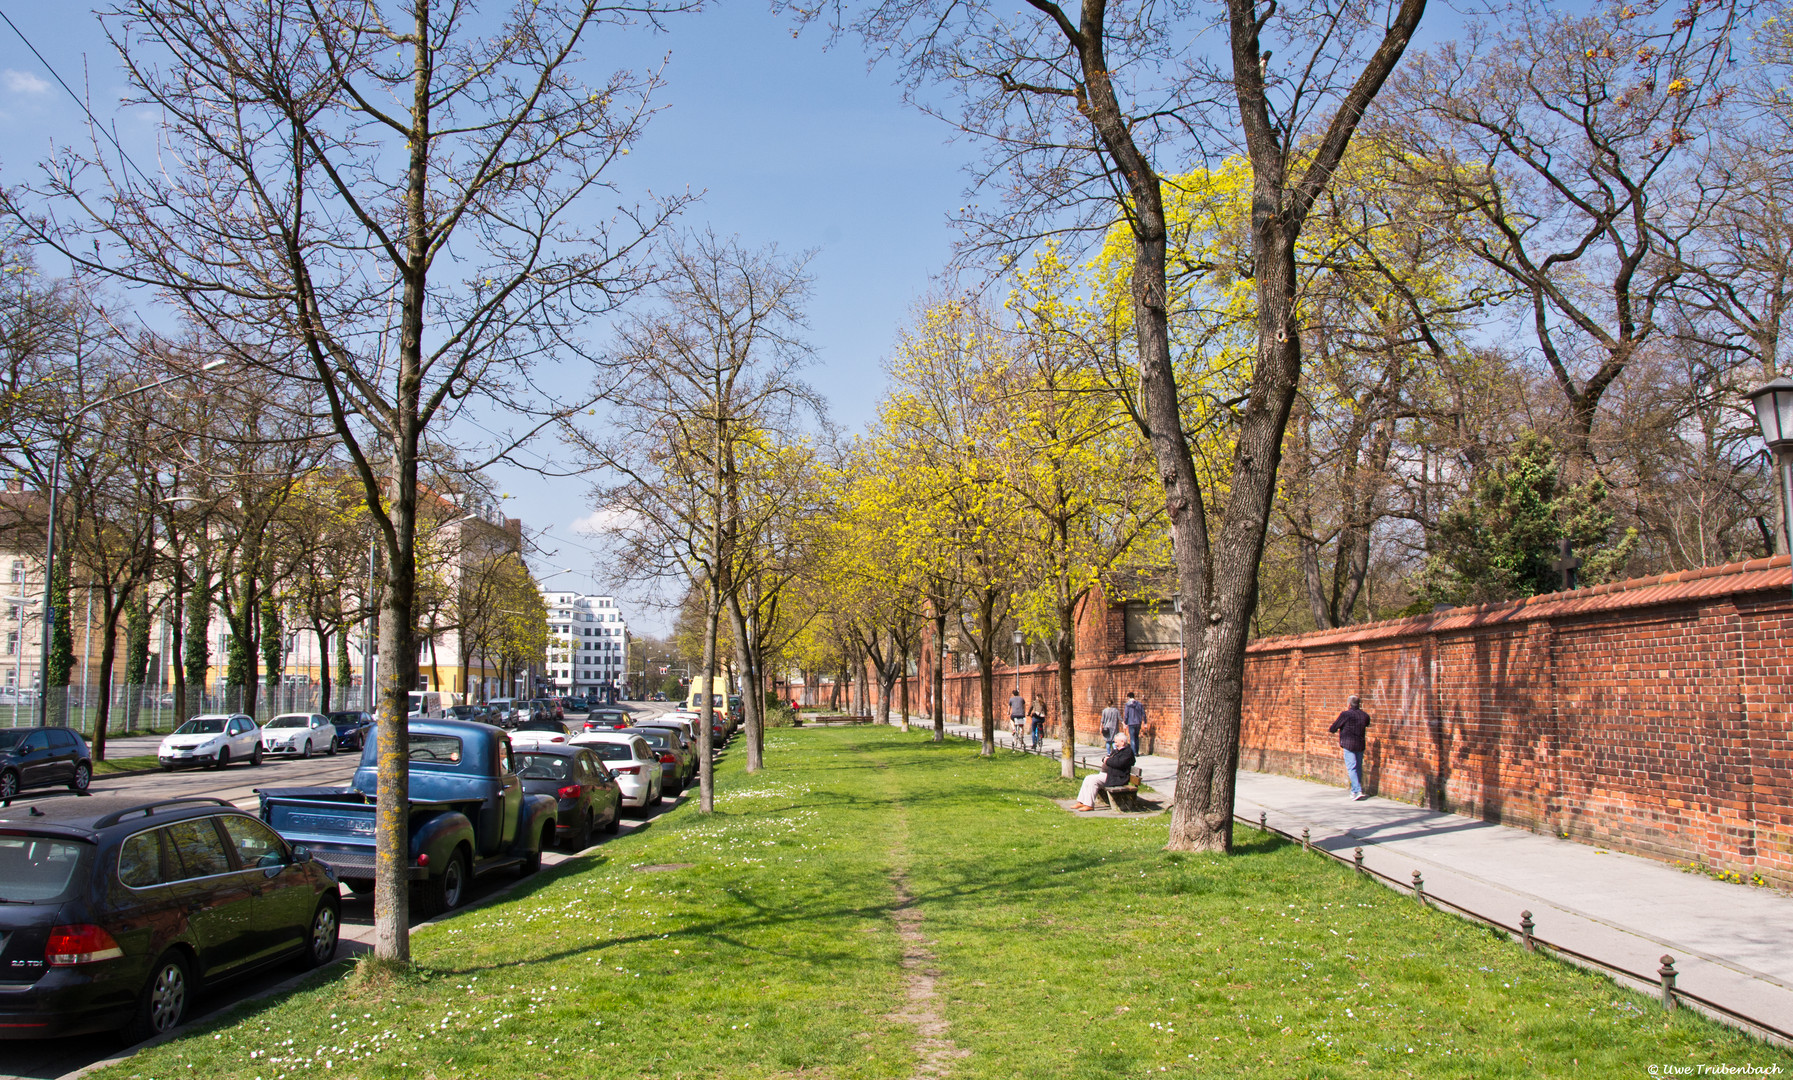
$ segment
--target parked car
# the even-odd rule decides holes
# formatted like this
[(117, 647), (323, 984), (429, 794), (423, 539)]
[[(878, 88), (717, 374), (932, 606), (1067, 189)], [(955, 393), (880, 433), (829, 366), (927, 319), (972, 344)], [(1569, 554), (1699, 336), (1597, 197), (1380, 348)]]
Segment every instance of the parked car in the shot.
[(489, 723), (507, 729), (513, 726), (516, 721), (516, 714), (520, 704), (526, 705), (526, 702), (521, 703), (515, 699), (507, 698), (494, 698), (485, 703), (490, 716)]
[(573, 850), (580, 850), (590, 845), (592, 832), (601, 825), (606, 833), (618, 832), (622, 808), (622, 795), (616, 780), (591, 749), (557, 744), (539, 744), (514, 749), (516, 767), (526, 793), (553, 796), (557, 801), (557, 839), (565, 842)]
[(574, 695), (567, 701), (567, 711), (581, 713), (587, 712), (592, 706), (590, 699), (584, 695)]
[(25, 788), (64, 785), (76, 792), (86, 792), (92, 777), (92, 757), (84, 738), (78, 733), (64, 727), (0, 729), (0, 800), (12, 799)]
[(374, 733), (374, 717), (369, 713), (358, 711), (338, 711), (326, 715), (335, 731), (335, 741), (338, 748), (345, 750), (361, 751)]
[(436, 718), (443, 715), (443, 703), (441, 693), (433, 691), (410, 691), (408, 695), (408, 716), (415, 718)]
[(131, 1043), (165, 1032), (182, 1023), (199, 989), (288, 960), (308, 969), (329, 961), (337, 950), (340, 920), (338, 885), (326, 868), (253, 817), (216, 798), (190, 796), (144, 803), (140, 798), (50, 799), (0, 810), (0, 876), (7, 900), (0, 913), (0, 1038), (62, 1036), (117, 1029)]
[(163, 739), (158, 750), (158, 760), (165, 772), (186, 764), (222, 768), (234, 760), (248, 760), (251, 765), (260, 765), (263, 754), (260, 731), (252, 718), (243, 714), (206, 714), (192, 718)]
[(583, 723), (583, 731), (614, 731), (630, 727), (634, 719), (628, 712), (612, 709), (595, 709), (587, 713)]
[(531, 715), (535, 718), (542, 718), (558, 720), (564, 720), (563, 712), (552, 698), (537, 698), (530, 701)]
[(622, 733), (638, 735), (646, 739), (655, 752), (662, 767), (663, 779), (663, 789), (669, 790), (675, 795), (683, 791), (690, 779), (697, 771), (697, 754), (685, 747), (679, 733), (669, 728), (658, 726), (638, 726), (625, 729)]
[(293, 754), (308, 759), (315, 753), (335, 754), (337, 747), (336, 729), (324, 714), (289, 713), (275, 716), (261, 729), (261, 747), (265, 754)]
[(616, 779), (620, 787), (624, 806), (644, 811), (649, 806), (663, 802), (663, 783), (661, 765), (658, 757), (646, 739), (638, 735), (600, 732), (575, 736), (572, 745), (591, 749)]
[(635, 727), (662, 727), (677, 732), (684, 747), (695, 754), (698, 740), (698, 730), (693, 720), (669, 716), (648, 717), (636, 722)]
[(553, 719), (531, 719), (518, 724), (510, 737), (514, 748), (544, 744), (566, 744), (572, 736), (567, 724), (562, 721)]
[[(408, 873), (420, 890), (421, 908), (438, 913), (459, 906), (470, 878), (510, 868), (527, 875), (540, 869), (542, 851), (555, 841), (557, 810), (554, 798), (527, 794), (514, 770), (509, 737), (491, 726), (454, 720), (421, 718), (410, 721), (408, 732), (409, 764)], [(377, 785), (377, 743), (367, 745), (350, 787), (259, 788), (261, 818), (291, 842), (304, 844), (343, 881), (359, 892), (372, 889), (375, 857), (374, 825)]]

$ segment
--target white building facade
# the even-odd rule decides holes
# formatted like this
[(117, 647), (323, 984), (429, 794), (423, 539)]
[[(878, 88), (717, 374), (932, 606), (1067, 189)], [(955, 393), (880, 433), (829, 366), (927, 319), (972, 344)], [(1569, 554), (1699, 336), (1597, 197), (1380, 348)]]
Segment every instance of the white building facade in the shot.
[(543, 596), (549, 626), (547, 680), (558, 694), (582, 694), (603, 693), (612, 701), (621, 693), (627, 677), (630, 636), (626, 616), (613, 597), (544, 591)]

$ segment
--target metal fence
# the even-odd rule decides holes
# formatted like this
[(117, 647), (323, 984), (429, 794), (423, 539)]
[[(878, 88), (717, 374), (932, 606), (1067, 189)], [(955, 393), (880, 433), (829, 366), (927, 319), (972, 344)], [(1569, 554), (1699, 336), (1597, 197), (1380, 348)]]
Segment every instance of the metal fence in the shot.
[[(280, 713), (322, 711), (322, 688), (316, 684), (294, 683), (256, 687), (254, 709), (244, 708), (247, 693), (244, 687), (191, 686), (186, 689), (185, 715), (175, 715), (173, 691), (159, 686), (116, 685), (111, 695), (107, 729), (108, 736), (172, 731), (188, 718), (204, 713), (248, 712), (260, 723)], [(49, 724), (70, 727), (92, 739), (100, 713), (97, 692), (71, 688), (52, 688), (46, 705)], [(15, 691), (0, 687), (0, 727), (34, 726), (38, 722), (39, 702), (35, 690)], [(346, 690), (333, 686), (329, 707), (332, 711), (366, 709), (363, 689), (357, 685)]]

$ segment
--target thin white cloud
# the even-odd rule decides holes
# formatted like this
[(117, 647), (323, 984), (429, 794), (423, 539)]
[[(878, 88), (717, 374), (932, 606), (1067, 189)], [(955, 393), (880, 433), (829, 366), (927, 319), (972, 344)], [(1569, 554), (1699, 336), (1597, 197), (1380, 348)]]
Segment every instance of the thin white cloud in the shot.
[(17, 94), (40, 95), (49, 92), (51, 88), (50, 84), (35, 74), (6, 68), (0, 75), (8, 92)]
[(572, 529), (577, 534), (594, 537), (600, 537), (612, 534), (637, 531), (643, 523), (639, 515), (633, 510), (610, 508), (599, 508), (573, 522)]

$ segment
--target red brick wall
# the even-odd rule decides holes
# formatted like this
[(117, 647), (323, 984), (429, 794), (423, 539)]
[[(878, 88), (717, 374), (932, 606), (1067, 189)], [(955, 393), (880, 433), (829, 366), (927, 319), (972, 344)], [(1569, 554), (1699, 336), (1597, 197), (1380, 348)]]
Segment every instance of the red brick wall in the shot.
[[(1785, 556), (1297, 637), (1259, 640), (1248, 651), (1241, 733), (1241, 767), (1343, 785), (1336, 739), (1325, 731), (1349, 694), (1360, 694), (1373, 719), (1365, 780), (1375, 794), (1675, 861), (1696, 862), (1793, 886), (1793, 598)], [(1074, 673), (1075, 722), (1081, 741), (1094, 742), (1101, 705), (1132, 690), (1146, 703), (1158, 753), (1174, 754), (1180, 729), (1177, 653), (1121, 653), (1120, 612), (1096, 598), (1084, 615)], [(947, 676), (948, 718), (977, 722), (977, 675), (966, 671)], [(1058, 722), (1054, 667), (1034, 664), (1018, 672), (1024, 695), (1043, 694)], [(1006, 727), (1006, 700), (1018, 673), (1006, 664), (997, 671), (998, 729)], [(927, 709), (924, 683), (910, 697), (916, 711)]]

